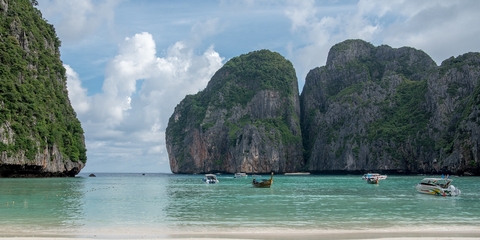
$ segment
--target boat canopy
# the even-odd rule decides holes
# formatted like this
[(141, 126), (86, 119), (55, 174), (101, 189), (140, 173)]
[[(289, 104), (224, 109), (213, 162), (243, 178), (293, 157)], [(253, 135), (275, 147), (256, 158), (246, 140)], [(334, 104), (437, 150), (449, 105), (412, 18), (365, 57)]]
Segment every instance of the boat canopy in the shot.
[(425, 178), (420, 182), (425, 183), (430, 183), (445, 182), (449, 182), (453, 181), (452, 179), (438, 178)]
[(422, 185), (432, 185), (439, 186), (443, 188), (447, 188), (453, 180), (452, 179), (438, 178), (425, 178), (419, 183)]

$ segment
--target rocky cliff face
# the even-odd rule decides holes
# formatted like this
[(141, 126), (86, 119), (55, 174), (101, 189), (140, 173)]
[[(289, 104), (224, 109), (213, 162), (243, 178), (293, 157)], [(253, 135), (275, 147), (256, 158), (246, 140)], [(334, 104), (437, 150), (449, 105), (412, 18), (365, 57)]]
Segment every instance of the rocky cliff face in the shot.
[(187, 96), (176, 108), (170, 119), (166, 132), (166, 141), (172, 173), (196, 173), (219, 172), (229, 173), (240, 172), (256, 173), (283, 172), (291, 172), (300, 170), (303, 166), (302, 143), (300, 125), (300, 110), (298, 90), (298, 85), (295, 72), (291, 63), (278, 54), (265, 50), (260, 50), (231, 59), (213, 76), (206, 89), (195, 95)]
[(314, 172), (352, 172), (375, 171), (411, 173), (431, 173), (446, 172), (460, 174), (468, 173), (479, 174), (479, 106), (480, 53), (470, 53), (444, 61), (438, 68), (433, 60), (424, 52), (407, 47), (395, 49), (388, 46), (377, 47), (360, 40), (348, 40), (332, 47), (329, 53), (326, 66), (313, 69), (308, 75), (301, 95), (302, 123), (302, 130), (308, 170)]
[(31, 6), (37, 1), (21, 0), (0, 0), (0, 177), (40, 177), (75, 176), (84, 166), (86, 162), (86, 152), (83, 131), (69, 100), (66, 85), (65, 70), (60, 59), (59, 49), (60, 43), (55, 33), (53, 26), (46, 23), (42, 18), (40, 11)]
[[(236, 172), (263, 173), (271, 171), (280, 172), (307, 171), (321, 173), (357, 173), (369, 171), (378, 171), (386, 173), (444, 173), (480, 175), (479, 151), (480, 131), (479, 121), (480, 111), (480, 53), (468, 53), (458, 57), (447, 59), (439, 66), (426, 54), (422, 51), (407, 47), (395, 49), (384, 45), (376, 47), (362, 40), (348, 40), (331, 47), (325, 66), (312, 69), (307, 77), (300, 99), (300, 119), (295, 75), (290, 63), (277, 54), (264, 50), (234, 58), (215, 74), (205, 90), (195, 95), (187, 96), (176, 108), (170, 120), (166, 136), (171, 168), (173, 173)], [(303, 140), (298, 139), (300, 132)], [(301, 120), (301, 132), (298, 126)]]

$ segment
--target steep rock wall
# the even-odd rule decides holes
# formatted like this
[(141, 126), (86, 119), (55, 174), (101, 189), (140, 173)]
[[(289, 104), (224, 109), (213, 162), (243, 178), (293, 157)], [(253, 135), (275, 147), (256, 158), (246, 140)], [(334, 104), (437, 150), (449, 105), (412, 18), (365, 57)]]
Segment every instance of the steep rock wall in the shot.
[(86, 151), (83, 131), (69, 100), (66, 85), (66, 78), (59, 51), (60, 42), (56, 35), (54, 28), (43, 19), (40, 11), (31, 5), (37, 1), (20, 0), (0, 0), (0, 172), (0, 177), (41, 177), (74, 176), (86, 165)]
[(462, 174), (466, 172), (478, 174), (478, 103), (478, 88), (479, 74), (478, 53), (471, 53), (447, 60), (438, 68), (430, 57), (422, 51), (407, 47), (395, 49), (388, 46), (375, 47), (361, 40), (348, 40), (331, 47), (326, 66), (313, 69), (308, 75), (301, 97), (302, 119), (302, 130), (308, 170), (314, 172), (353, 172), (376, 171), (410, 173), (431, 173), (446, 172)]
[(172, 173), (194, 173), (223, 172), (227, 173), (244, 172), (252, 173), (287, 172), (297, 171), (303, 167), (302, 143), (299, 117), (300, 111), (297, 79), (292, 64), (277, 53), (266, 50), (261, 50), (234, 58), (228, 62), (213, 76), (206, 89), (195, 95), (187, 96), (176, 108), (169, 122), (166, 133), (166, 140)]

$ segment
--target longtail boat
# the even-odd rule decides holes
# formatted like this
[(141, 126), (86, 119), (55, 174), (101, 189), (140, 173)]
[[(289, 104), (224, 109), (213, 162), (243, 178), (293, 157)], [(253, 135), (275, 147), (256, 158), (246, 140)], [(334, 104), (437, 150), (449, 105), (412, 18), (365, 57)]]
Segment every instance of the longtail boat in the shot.
[(270, 188), (270, 187), (273, 183), (273, 171), (271, 174), (271, 178), (269, 179), (264, 179), (260, 180), (260, 181), (254, 178), (252, 182), (253, 187), (262, 188)]

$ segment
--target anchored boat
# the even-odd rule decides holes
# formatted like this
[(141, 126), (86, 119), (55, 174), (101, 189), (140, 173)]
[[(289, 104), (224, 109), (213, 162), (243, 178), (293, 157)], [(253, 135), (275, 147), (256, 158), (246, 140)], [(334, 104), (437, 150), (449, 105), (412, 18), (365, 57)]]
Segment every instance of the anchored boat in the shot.
[(247, 178), (247, 174), (246, 173), (238, 172), (240, 173), (235, 173), (234, 176), (234, 178)]
[(457, 188), (455, 186), (451, 185), (452, 179), (436, 178), (424, 178), (421, 182), (416, 185), (416, 188), (419, 193), (442, 196), (457, 196), (461, 194), (461, 191)]
[(379, 180), (383, 180), (387, 178), (387, 175), (383, 175), (376, 173), (367, 173), (362, 176), (362, 179), (366, 181), (367, 183), (374, 184), (378, 184)]
[(256, 180), (258, 179), (254, 178), (252, 181), (252, 183), (253, 187), (262, 188), (270, 188), (273, 182), (273, 171), (271, 174), (271, 178), (269, 179)]
[(208, 184), (215, 184), (219, 182), (219, 181), (216, 176), (215, 174), (205, 174), (205, 175), (203, 179), (204, 182)]

